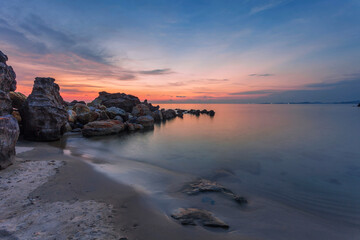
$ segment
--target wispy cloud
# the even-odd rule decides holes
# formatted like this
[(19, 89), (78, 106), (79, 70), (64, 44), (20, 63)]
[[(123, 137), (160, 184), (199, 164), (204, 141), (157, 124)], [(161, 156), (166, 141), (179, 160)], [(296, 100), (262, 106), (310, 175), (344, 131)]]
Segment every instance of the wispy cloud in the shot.
[(186, 96), (176, 96), (176, 98), (186, 98)]
[(286, 2), (289, 2), (289, 0), (273, 0), (269, 2), (261, 5), (256, 6), (251, 9), (249, 14), (252, 15), (268, 10), (278, 6)]
[(257, 77), (255, 76), (262, 77), (266, 77), (275, 76), (275, 74), (266, 73), (264, 74), (250, 74), (247, 76)]
[(230, 93), (227, 95), (259, 95), (270, 94), (278, 92), (277, 90), (257, 90), (255, 91), (250, 91), (236, 92)]
[(158, 69), (150, 70), (142, 71), (138, 71), (139, 74), (152, 75), (161, 75), (170, 74), (174, 73), (171, 69), (167, 68), (163, 69)]

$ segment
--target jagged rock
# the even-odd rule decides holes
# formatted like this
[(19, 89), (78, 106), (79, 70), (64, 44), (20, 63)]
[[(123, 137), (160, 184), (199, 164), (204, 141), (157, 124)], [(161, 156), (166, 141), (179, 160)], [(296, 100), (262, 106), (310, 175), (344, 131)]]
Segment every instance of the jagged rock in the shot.
[(99, 96), (93, 101), (89, 104), (93, 106), (102, 105), (106, 106), (107, 108), (114, 107), (120, 108), (126, 111), (127, 112), (131, 112), (133, 107), (140, 103), (140, 100), (136, 97), (132, 95), (128, 95), (123, 93), (113, 93), (113, 94), (105, 92), (99, 92)]
[(9, 93), (3, 92), (5, 91), (0, 90), (0, 116), (3, 115), (11, 114), (12, 110), (13, 110), (12, 105), (11, 99), (10, 98), (8, 94)]
[(133, 107), (132, 111), (132, 115), (136, 117), (144, 116), (147, 115), (151, 115), (152, 113), (147, 105), (143, 104), (137, 104), (137, 105)]
[(147, 115), (145, 116), (141, 116), (136, 119), (136, 121), (137, 123), (142, 125), (145, 128), (150, 128), (154, 126), (154, 120), (151, 116)]
[(205, 179), (200, 179), (196, 181), (188, 184), (183, 190), (183, 192), (189, 195), (195, 195), (204, 192), (216, 192), (224, 194), (224, 195), (229, 197), (234, 200), (238, 203), (241, 204), (245, 204), (249, 202), (243, 197), (239, 196), (234, 193), (229, 189), (215, 182)]
[(23, 106), (27, 98), (25, 95), (19, 92), (11, 92), (10, 91), (9, 96), (12, 102), (12, 107), (17, 109), (21, 109)]
[(163, 118), (164, 119), (166, 120), (171, 119), (176, 117), (176, 113), (175, 110), (171, 109), (165, 110), (166, 109), (162, 109), (161, 111)]
[(96, 121), (86, 124), (82, 130), (82, 132), (83, 136), (87, 137), (96, 136), (100, 136), (116, 134), (124, 130), (125, 126), (122, 122), (115, 120), (109, 120), (105, 121)]
[(8, 59), (7, 55), (5, 55), (1, 50), (0, 53), (0, 62), (2, 63), (6, 63), (6, 62)]
[(68, 114), (68, 122), (75, 123), (77, 119), (77, 115), (75, 111), (71, 110), (67, 110)]
[(229, 225), (224, 222), (216, 217), (210, 212), (205, 210), (194, 208), (179, 208), (170, 216), (177, 220), (183, 225), (195, 225), (200, 224), (207, 227), (221, 228), (228, 229)]
[(152, 117), (153, 117), (155, 122), (159, 122), (163, 120), (163, 118), (162, 114), (160, 110), (156, 110), (152, 113)]
[(116, 116), (120, 116), (124, 119), (127, 119), (127, 114), (123, 109), (115, 107), (110, 107), (105, 110), (107, 115), (108, 115), (110, 119), (112, 119), (116, 117)]
[(15, 91), (16, 89), (16, 75), (11, 66), (6, 65), (6, 63), (4, 62), (0, 62), (0, 90), (4, 91), (4, 92), (8, 93), (11, 91)]
[(15, 146), (20, 132), (17, 120), (11, 115), (7, 115), (5, 116), (0, 116), (0, 169), (3, 169), (12, 164), (13, 161), (15, 157)]
[(28, 97), (23, 107), (20, 112), (22, 117), (24, 130), (24, 136), (26, 139), (40, 141), (51, 141), (58, 140), (63, 133), (62, 130), (68, 119), (68, 114), (64, 106), (64, 102), (59, 92), (59, 87), (55, 82), (55, 78), (43, 78), (37, 77), (35, 80), (32, 92)]

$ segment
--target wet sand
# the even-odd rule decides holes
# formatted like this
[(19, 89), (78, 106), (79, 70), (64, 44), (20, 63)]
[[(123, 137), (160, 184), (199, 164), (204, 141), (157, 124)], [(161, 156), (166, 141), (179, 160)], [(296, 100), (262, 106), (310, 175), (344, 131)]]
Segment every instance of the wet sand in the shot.
[[(16, 173), (19, 180), (31, 169), (31, 176), (43, 175), (42, 177), (31, 179), (30, 186), (28, 181), (13, 183), (10, 201), (19, 201), (18, 205), (13, 205), (10, 211), (8, 205), (2, 204), (0, 210), (8, 209), (8, 214), (1, 210), (0, 219), (0, 233), (1, 239), (119, 239), (123, 238), (134, 239), (244, 239), (237, 234), (222, 230), (206, 229), (199, 226), (182, 226), (165, 214), (154, 209), (145, 201), (145, 197), (130, 187), (116, 182), (96, 171), (89, 165), (78, 158), (64, 155), (61, 146), (61, 142), (49, 143), (37, 143), (22, 141), (18, 142), (18, 157), (16, 163), (4, 171), (0, 172), (0, 176), (4, 177)], [(30, 191), (17, 194), (22, 188)]]

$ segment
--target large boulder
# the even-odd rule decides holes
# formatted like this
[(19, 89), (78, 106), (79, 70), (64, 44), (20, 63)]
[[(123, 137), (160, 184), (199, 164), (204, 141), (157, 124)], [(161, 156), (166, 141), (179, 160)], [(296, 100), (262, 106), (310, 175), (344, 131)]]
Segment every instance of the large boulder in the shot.
[(154, 120), (152, 116), (147, 115), (145, 116), (141, 116), (136, 119), (136, 123), (140, 124), (145, 128), (150, 128), (154, 127)]
[(63, 128), (68, 121), (68, 114), (65, 108), (63, 100), (59, 92), (60, 88), (55, 82), (55, 78), (43, 78), (37, 77), (35, 80), (32, 92), (28, 97), (21, 111), (24, 130), (24, 136), (26, 139), (38, 141), (52, 141), (60, 139), (60, 138), (63, 133)]
[(15, 146), (20, 132), (17, 120), (11, 115), (7, 115), (5, 116), (0, 116), (0, 169), (3, 169), (12, 164), (13, 161), (15, 157)]
[(136, 117), (144, 116), (147, 115), (151, 115), (152, 113), (147, 105), (143, 104), (137, 104), (137, 105), (133, 107), (132, 111), (132, 115)]
[(154, 119), (155, 122), (159, 122), (163, 120), (162, 112), (160, 110), (156, 110), (151, 114)]
[(114, 107), (110, 107), (105, 110), (105, 111), (107, 115), (108, 115), (110, 119), (114, 119), (116, 116), (120, 116), (124, 119), (127, 119), (128, 117), (128, 115), (125, 110), (124, 110), (120, 108)]
[(99, 136), (109, 135), (116, 134), (124, 130), (125, 129), (125, 125), (121, 122), (116, 120), (108, 120), (104, 121), (96, 121), (86, 124), (82, 130), (82, 134), (86, 137)]
[(23, 107), (27, 97), (23, 94), (19, 92), (15, 92), (11, 91), (9, 94), (10, 98), (12, 102), (12, 107), (17, 109), (21, 109)]
[(0, 169), (4, 169), (11, 164), (15, 157), (15, 146), (20, 132), (18, 123), (16, 119), (11, 115), (13, 111), (12, 104), (9, 94), (10, 91), (16, 91), (16, 75), (11, 66), (7, 66), (6, 62), (8, 58), (5, 54), (0, 51)]
[(176, 117), (177, 115), (175, 110), (171, 109), (166, 110), (162, 109), (161, 111), (163, 118), (164, 119), (166, 120), (171, 119)]
[(126, 111), (127, 112), (131, 112), (133, 107), (140, 103), (140, 100), (136, 97), (132, 95), (128, 95), (123, 93), (113, 93), (113, 94), (105, 92), (99, 92), (99, 96), (95, 100), (88, 104), (91, 106), (105, 105), (107, 108), (114, 107), (120, 108)]

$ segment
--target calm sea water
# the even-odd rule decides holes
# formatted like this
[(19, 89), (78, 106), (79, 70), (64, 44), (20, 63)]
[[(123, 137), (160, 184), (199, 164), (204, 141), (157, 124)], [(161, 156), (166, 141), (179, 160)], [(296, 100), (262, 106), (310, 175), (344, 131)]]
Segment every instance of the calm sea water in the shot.
[[(360, 239), (360, 109), (349, 105), (294, 105), (194, 104), (162, 104), (163, 108), (205, 109), (213, 109), (217, 112), (214, 118), (203, 114), (199, 117), (187, 115), (182, 119), (178, 118), (156, 126), (154, 130), (141, 133), (86, 139), (79, 136), (68, 136), (67, 141), (67, 148), (71, 153), (82, 157), (100, 171), (123, 183), (131, 185), (148, 195), (152, 202), (165, 214), (169, 214), (177, 207), (200, 207), (210, 210), (231, 224), (230, 231), (241, 235), (257, 237), (261, 239)], [(214, 194), (208, 194), (191, 197), (179, 192), (183, 184), (199, 177), (209, 178), (219, 182), (235, 192), (248, 198), (250, 204), (245, 208), (241, 208), (231, 201)]]

